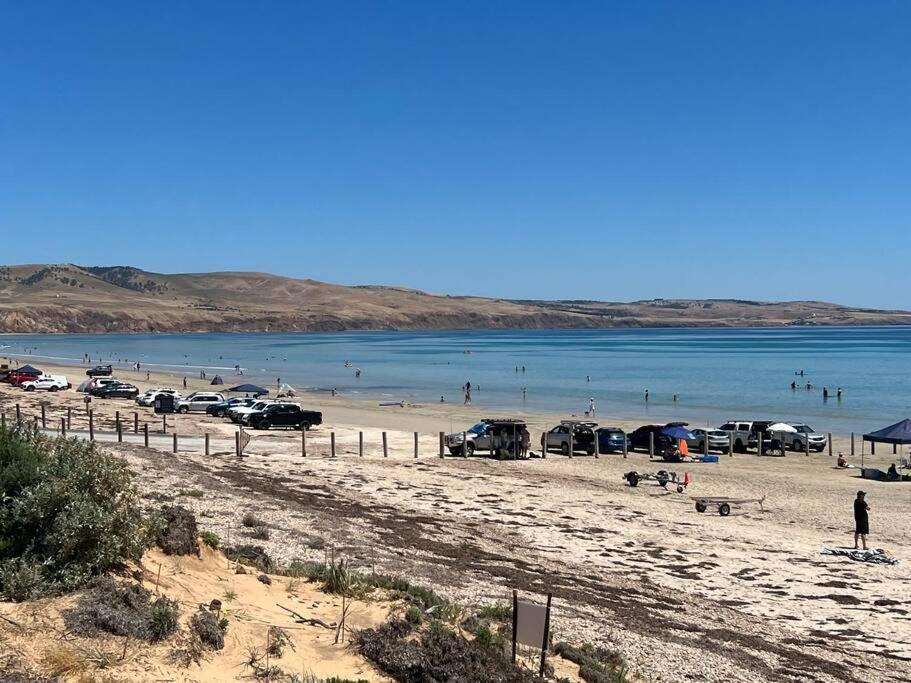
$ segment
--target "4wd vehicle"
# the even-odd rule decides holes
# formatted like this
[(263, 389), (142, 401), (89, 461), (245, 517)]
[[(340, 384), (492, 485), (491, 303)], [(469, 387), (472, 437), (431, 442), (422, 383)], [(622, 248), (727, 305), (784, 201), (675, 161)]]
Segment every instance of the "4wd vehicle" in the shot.
[(650, 447), (650, 434), (654, 434), (654, 453), (659, 454), (663, 452), (671, 445), (673, 440), (661, 432), (665, 429), (665, 425), (645, 425), (640, 427), (628, 434), (629, 450), (643, 450), (648, 452)]
[(566, 420), (542, 436), (546, 441), (543, 445), (547, 452), (558, 450), (562, 455), (567, 456), (572, 452), (583, 452), (589, 455), (594, 455), (596, 439), (594, 429), (598, 425), (593, 422), (578, 422), (570, 420)]
[(26, 391), (46, 390), (51, 392), (55, 392), (59, 390), (65, 390), (71, 387), (66, 378), (67, 377), (56, 375), (43, 375), (36, 379), (22, 382), (19, 386)]
[(283, 406), (296, 405), (298, 404), (283, 400), (272, 400), (261, 407), (256, 407), (255, 404), (249, 409), (236, 411), (235, 414), (239, 414), (239, 423), (245, 425), (251, 425), (251, 418), (260, 416), (268, 407), (275, 406)]
[(112, 376), (113, 370), (112, 365), (100, 365), (92, 368), (86, 371), (86, 375), (90, 377)]
[(259, 412), (252, 413), (247, 417), (251, 428), (268, 430), (272, 427), (289, 427), (295, 429), (309, 430), (313, 425), (322, 424), (322, 413), (315, 411), (304, 411), (298, 404), (271, 404)]
[(156, 397), (163, 395), (168, 395), (173, 396), (177, 400), (181, 399), (178, 391), (170, 388), (156, 388), (147, 390), (136, 398), (136, 404), (143, 406), (152, 406)]
[(133, 385), (125, 383), (110, 383), (92, 390), (92, 395), (105, 399), (114, 398), (122, 398), (133, 399), (137, 396), (139, 392), (138, 388)]
[(598, 438), (598, 452), (606, 454), (616, 452), (622, 452), (628, 435), (622, 429), (615, 427), (601, 427), (596, 430)]
[[(470, 456), (476, 451), (488, 451), (492, 453), (506, 453), (512, 455), (518, 454), (518, 446), (521, 441), (521, 431), (526, 428), (525, 421), (516, 419), (485, 419), (465, 432), (465, 453)], [(460, 431), (446, 436), (444, 444), (453, 455), (463, 455), (463, 435)]]
[(727, 433), (721, 430), (715, 429), (709, 429), (695, 428), (690, 430), (694, 438), (687, 439), (687, 445), (691, 451), (700, 453), (704, 452), (706, 440), (708, 437), (708, 447), (710, 451), (719, 451), (726, 454), (729, 449), (729, 438)]
[(208, 405), (206, 409), (206, 413), (217, 417), (225, 417), (229, 409), (236, 407), (249, 407), (257, 400), (249, 397), (236, 397), (224, 401)]
[(217, 403), (223, 402), (224, 398), (222, 394), (218, 393), (200, 392), (195, 392), (181, 399), (177, 403), (177, 412), (184, 414), (191, 412), (206, 412), (208, 406)]
[(25, 382), (38, 380), (37, 379), (43, 375), (40, 370), (31, 370), (23, 368), (15, 369), (10, 371), (7, 377), (7, 381), (14, 386), (18, 386)]
[(748, 448), (752, 448), (758, 446), (758, 431), (762, 431), (771, 423), (767, 421), (738, 421), (734, 420), (721, 425), (718, 429), (728, 435), (733, 435), (733, 444), (735, 453), (745, 453)]
[(247, 406), (241, 405), (232, 406), (227, 411), (227, 416), (235, 423), (241, 424), (243, 417), (253, 412), (259, 411), (263, 410), (266, 406), (277, 402), (275, 399), (260, 399)]
[(804, 451), (808, 442), (810, 449), (821, 453), (825, 448), (827, 444), (827, 435), (815, 432), (809, 425), (803, 424), (791, 424), (797, 431), (797, 433), (782, 433), (785, 448), (789, 448), (796, 451)]

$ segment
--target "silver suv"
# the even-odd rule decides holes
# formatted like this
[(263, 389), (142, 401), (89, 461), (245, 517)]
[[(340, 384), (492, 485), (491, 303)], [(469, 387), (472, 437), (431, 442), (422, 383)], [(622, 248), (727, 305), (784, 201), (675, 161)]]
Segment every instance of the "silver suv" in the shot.
[(788, 432), (783, 434), (783, 438), (785, 447), (797, 451), (805, 451), (808, 443), (811, 450), (822, 452), (825, 448), (827, 444), (827, 437), (825, 434), (817, 433), (809, 425), (803, 424), (790, 424), (798, 431), (795, 433)]
[(208, 407), (213, 404), (224, 401), (223, 395), (219, 393), (199, 392), (195, 392), (178, 401), (176, 408), (177, 412), (185, 414), (191, 412), (201, 412), (205, 413)]

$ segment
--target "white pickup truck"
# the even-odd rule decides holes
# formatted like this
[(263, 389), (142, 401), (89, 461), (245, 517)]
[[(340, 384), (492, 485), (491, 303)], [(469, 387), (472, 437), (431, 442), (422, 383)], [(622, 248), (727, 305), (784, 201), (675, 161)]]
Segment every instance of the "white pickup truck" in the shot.
[(51, 392), (55, 392), (59, 390), (67, 390), (71, 386), (68, 382), (66, 376), (52, 375), (43, 375), (34, 380), (26, 381), (21, 383), (20, 387), (26, 391), (46, 390)]

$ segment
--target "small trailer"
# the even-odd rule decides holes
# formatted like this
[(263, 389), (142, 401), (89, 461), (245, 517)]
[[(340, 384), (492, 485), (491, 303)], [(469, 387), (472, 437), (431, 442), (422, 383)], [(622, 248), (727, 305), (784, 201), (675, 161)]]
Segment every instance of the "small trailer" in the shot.
[(669, 483), (676, 485), (676, 489), (678, 493), (683, 493), (690, 482), (688, 471), (685, 475), (683, 479), (679, 479), (676, 472), (669, 472), (664, 470), (660, 470), (654, 474), (646, 473), (640, 473), (633, 471), (624, 474), (622, 478), (627, 482), (630, 487), (637, 487), (640, 481), (655, 481), (661, 487), (666, 489)]
[(710, 496), (706, 497), (694, 497), (695, 505), (696, 510), (701, 513), (705, 512), (709, 506), (715, 506), (720, 516), (726, 516), (730, 514), (732, 505), (740, 505), (753, 502), (758, 503), (761, 511), (763, 511), (763, 504), (765, 497), (757, 498), (737, 498), (727, 497)]

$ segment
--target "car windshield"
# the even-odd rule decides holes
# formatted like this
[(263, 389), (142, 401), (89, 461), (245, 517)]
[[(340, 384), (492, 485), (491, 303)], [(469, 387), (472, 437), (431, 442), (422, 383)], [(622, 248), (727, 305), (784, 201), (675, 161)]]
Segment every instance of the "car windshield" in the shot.
[(814, 430), (808, 425), (795, 425), (795, 429), (800, 433), (804, 434), (813, 433)]
[(484, 423), (479, 423), (466, 430), (470, 433), (477, 434), (482, 434), (485, 432), (486, 426)]

